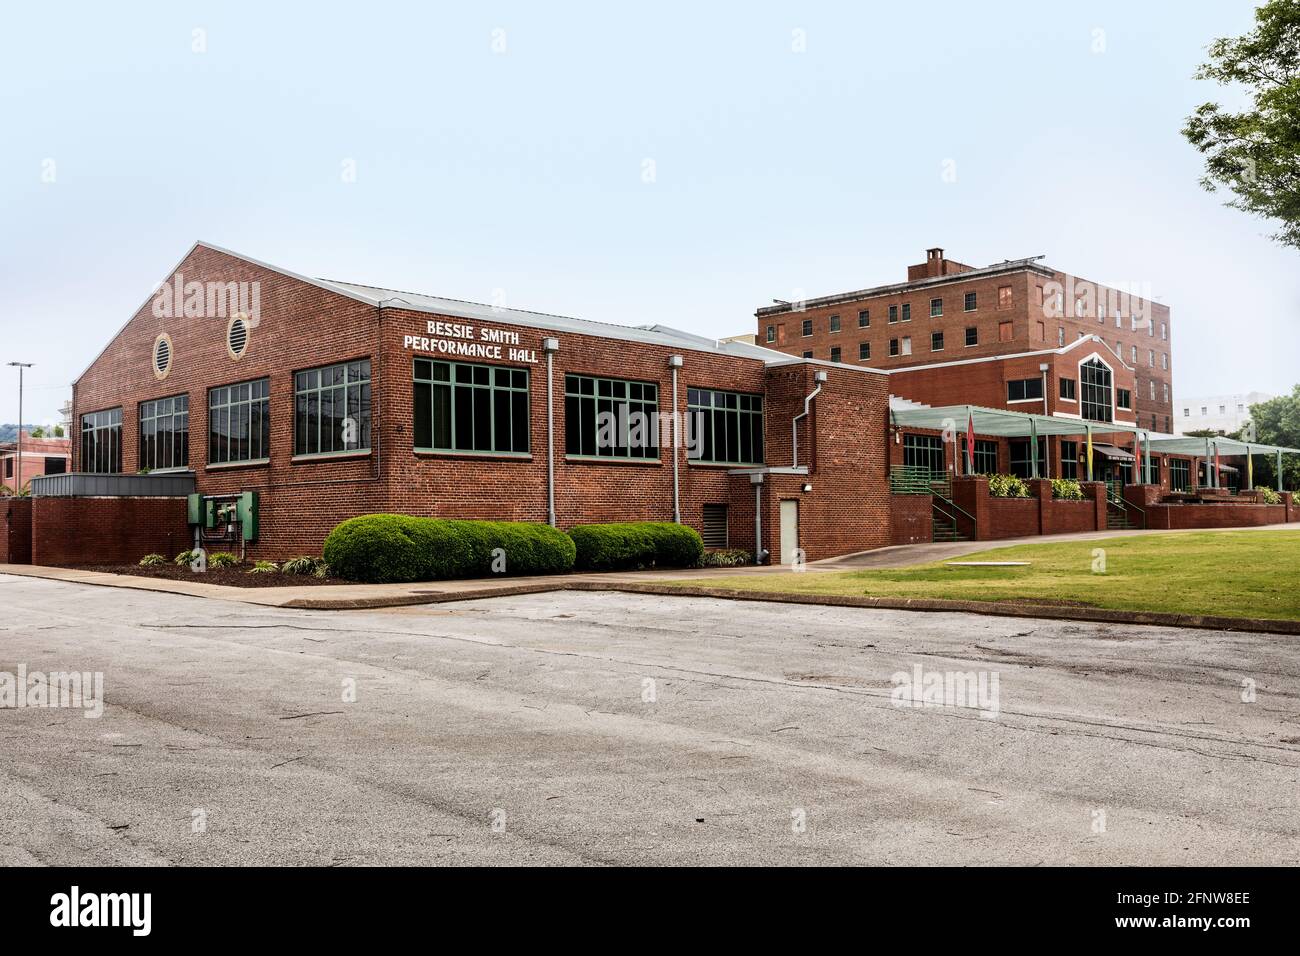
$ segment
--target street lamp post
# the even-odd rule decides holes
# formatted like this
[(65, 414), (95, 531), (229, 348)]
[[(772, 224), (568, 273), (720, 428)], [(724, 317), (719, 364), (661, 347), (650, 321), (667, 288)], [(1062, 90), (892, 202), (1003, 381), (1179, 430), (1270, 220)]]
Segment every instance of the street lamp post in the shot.
[(23, 375), (24, 369), (32, 367), (33, 363), (27, 363), (14, 361), (7, 364), (19, 368), (19, 392), (18, 421), (16, 441), (16, 453), (15, 494), (21, 493), (22, 487), (22, 436), (23, 414)]

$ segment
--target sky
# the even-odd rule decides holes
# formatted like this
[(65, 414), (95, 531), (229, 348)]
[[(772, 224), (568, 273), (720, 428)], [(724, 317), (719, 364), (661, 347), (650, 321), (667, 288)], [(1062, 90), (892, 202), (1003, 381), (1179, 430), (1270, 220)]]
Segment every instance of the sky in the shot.
[(1239, 105), (1242, 95), (1191, 78), (1210, 40), (1250, 29), (1251, 2), (671, 3), (254, 3), (172, 2), (7, 4), (0, 62), (0, 422), (17, 420), (17, 360), (36, 363), (26, 376), (25, 419), (52, 423), (75, 378), (199, 238), (299, 273), (632, 325), (659, 322), (713, 337), (754, 331), (758, 305), (900, 281), (931, 245), (973, 266), (1041, 254), (1051, 266), (1101, 282), (1140, 283), (1170, 307), (1175, 397), (1247, 391), (1289, 392), (1297, 378), (1300, 258), (1267, 238), (1273, 228), (1200, 189), (1201, 158), (1179, 134), (1186, 115), (1209, 98)]

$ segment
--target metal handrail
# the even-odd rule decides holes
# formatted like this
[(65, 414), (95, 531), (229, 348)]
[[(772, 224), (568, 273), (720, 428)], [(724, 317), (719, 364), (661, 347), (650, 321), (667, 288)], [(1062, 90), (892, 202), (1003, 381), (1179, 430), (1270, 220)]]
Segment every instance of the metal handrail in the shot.
[(978, 526), (977, 519), (959, 506), (950, 498), (937, 494), (933, 496), (932, 504), (933, 508), (951, 519), (954, 527), (958, 526), (956, 514), (945, 514), (939, 503), (941, 502), (967, 518), (971, 523), (974, 538), (978, 539)]
[(1116, 483), (1106, 482), (1107, 496), (1108, 503), (1113, 504), (1122, 509), (1132, 509), (1138, 512), (1142, 517), (1142, 525), (1144, 529), (1147, 527), (1147, 519), (1145, 510), (1139, 506), (1129, 502), (1120, 495), (1114, 493), (1112, 485)]

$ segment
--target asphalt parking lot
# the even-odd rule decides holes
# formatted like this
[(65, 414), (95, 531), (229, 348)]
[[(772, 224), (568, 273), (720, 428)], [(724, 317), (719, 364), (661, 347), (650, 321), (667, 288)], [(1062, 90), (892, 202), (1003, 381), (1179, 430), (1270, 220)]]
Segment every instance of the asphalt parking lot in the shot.
[[(0, 709), (0, 863), (13, 864), (975, 864), (1293, 864), (1300, 860), (1300, 654), (1296, 639), (1267, 635), (604, 593), (559, 592), (381, 611), (329, 612), (278, 609), (166, 594), (0, 575), (0, 671), (103, 671), (105, 707), (97, 720), (69, 708)], [(984, 696), (950, 685), (934, 706), (899, 706), (900, 675), (927, 681), (951, 674), (985, 677)]]

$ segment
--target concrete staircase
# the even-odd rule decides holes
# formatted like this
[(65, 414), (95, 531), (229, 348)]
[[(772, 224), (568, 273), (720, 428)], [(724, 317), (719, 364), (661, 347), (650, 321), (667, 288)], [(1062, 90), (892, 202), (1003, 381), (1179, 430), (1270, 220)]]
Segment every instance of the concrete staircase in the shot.
[(968, 536), (961, 533), (950, 515), (945, 514), (936, 507), (932, 513), (932, 540), (936, 542), (961, 542), (970, 540)]
[(1107, 530), (1129, 530), (1138, 528), (1130, 519), (1127, 510), (1108, 501), (1107, 512)]

